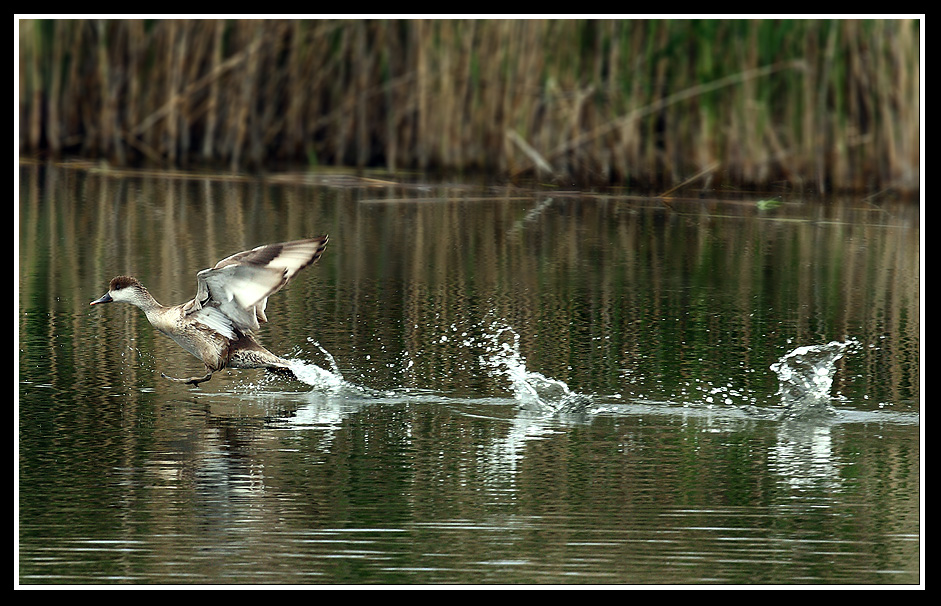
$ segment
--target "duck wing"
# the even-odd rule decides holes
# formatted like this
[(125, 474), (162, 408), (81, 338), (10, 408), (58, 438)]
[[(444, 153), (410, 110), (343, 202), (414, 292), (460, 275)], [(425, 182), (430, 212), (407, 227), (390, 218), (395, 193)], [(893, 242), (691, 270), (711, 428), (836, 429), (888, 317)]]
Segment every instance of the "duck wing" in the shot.
[(283, 288), (299, 271), (315, 262), (323, 253), (328, 239), (326, 235), (316, 238), (264, 245), (232, 255), (220, 261), (212, 268), (200, 271), (197, 275), (197, 296), (185, 306), (187, 314), (199, 311), (206, 307), (216, 308), (243, 332), (257, 330), (260, 322), (268, 321), (264, 312), (268, 297)]

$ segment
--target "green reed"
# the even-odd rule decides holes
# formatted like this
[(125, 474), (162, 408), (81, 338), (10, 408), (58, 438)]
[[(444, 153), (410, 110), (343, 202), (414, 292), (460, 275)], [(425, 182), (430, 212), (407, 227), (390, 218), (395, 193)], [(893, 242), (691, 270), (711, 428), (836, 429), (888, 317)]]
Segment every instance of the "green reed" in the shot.
[(492, 174), (585, 184), (620, 184), (660, 188), (691, 182), (704, 186), (800, 188), (812, 191), (917, 189), (919, 180), (919, 22), (896, 20), (533, 20), (24, 20), (19, 23), (19, 122), (22, 153), (100, 157), (114, 165), (207, 166), (239, 170), (272, 170), (300, 166), (344, 166)]

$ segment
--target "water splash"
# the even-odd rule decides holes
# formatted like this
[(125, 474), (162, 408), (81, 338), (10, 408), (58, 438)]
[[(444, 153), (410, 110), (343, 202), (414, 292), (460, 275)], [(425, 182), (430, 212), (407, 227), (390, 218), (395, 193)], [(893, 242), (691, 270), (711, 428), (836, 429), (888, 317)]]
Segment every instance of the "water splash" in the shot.
[(309, 342), (318, 348), (327, 360), (330, 370), (321, 367), (303, 360), (289, 360), (291, 370), (300, 381), (317, 388), (324, 389), (337, 389), (347, 384), (333, 356), (317, 342), (308, 338)]
[[(525, 359), (520, 350), (520, 335), (509, 326), (497, 323), (493, 323), (483, 336), (485, 353), (479, 356), (480, 363), (492, 376), (506, 379), (516, 399), (525, 406), (543, 410), (550, 410), (560, 412), (583, 412), (591, 402), (589, 397), (572, 391), (565, 382), (545, 376), (527, 369)], [(466, 340), (465, 346), (473, 343)]]
[(784, 414), (786, 418), (805, 417), (815, 415), (831, 415), (836, 412), (830, 403), (830, 391), (834, 374), (836, 369), (835, 363), (846, 354), (859, 346), (858, 341), (851, 339), (844, 342), (833, 341), (824, 345), (802, 346), (791, 351), (769, 367), (778, 375), (779, 381), (778, 395), (786, 410)]

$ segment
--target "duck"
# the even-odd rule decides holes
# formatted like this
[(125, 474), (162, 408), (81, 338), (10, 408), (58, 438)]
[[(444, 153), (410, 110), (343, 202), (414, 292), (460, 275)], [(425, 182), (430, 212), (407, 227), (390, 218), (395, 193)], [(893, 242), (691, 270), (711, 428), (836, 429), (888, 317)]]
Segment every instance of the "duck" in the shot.
[(141, 309), (154, 329), (172, 339), (185, 350), (201, 360), (207, 369), (204, 375), (177, 379), (161, 373), (162, 378), (196, 387), (212, 378), (213, 374), (225, 368), (262, 368), (281, 373), (292, 374), (288, 360), (272, 353), (260, 344), (254, 334), (268, 319), (265, 312), (268, 298), (286, 286), (299, 271), (315, 263), (324, 253), (329, 237), (324, 236), (259, 246), (224, 258), (213, 267), (198, 272), (195, 298), (178, 305), (166, 306), (159, 303), (136, 277), (124, 275), (115, 276), (110, 282), (106, 293), (89, 304), (93, 306), (113, 302), (129, 303)]

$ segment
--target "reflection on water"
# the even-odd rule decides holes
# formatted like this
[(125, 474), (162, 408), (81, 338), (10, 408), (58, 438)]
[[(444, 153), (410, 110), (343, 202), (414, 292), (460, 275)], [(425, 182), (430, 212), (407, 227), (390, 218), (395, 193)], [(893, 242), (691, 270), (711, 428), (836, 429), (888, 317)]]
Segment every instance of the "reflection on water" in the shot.
[[(334, 189), (243, 181), (183, 181), (96, 176), (78, 171), (24, 168), (20, 194), (19, 289), (19, 579), (27, 583), (920, 583), (918, 209), (786, 202), (769, 213), (743, 201), (673, 200), (669, 209), (654, 199), (461, 187)], [(270, 300), (261, 342), (290, 360), (300, 381), (256, 371), (225, 370), (198, 389), (161, 380), (158, 374), (191, 375), (200, 362), (160, 335), (130, 306), (103, 314), (86, 306), (114, 274), (135, 273), (166, 303), (192, 297), (196, 272), (237, 249), (327, 232), (332, 246), (319, 265)], [(833, 412), (814, 419), (780, 412), (795, 402), (792, 387)]]
[(832, 438), (832, 427), (818, 422), (792, 422), (784, 423), (778, 433), (778, 439), (769, 462), (782, 481), (793, 489), (810, 489), (819, 490), (825, 493), (839, 491), (841, 482), (838, 463), (834, 456)]

